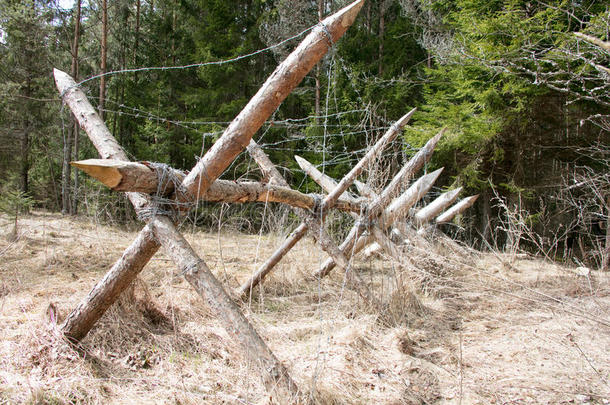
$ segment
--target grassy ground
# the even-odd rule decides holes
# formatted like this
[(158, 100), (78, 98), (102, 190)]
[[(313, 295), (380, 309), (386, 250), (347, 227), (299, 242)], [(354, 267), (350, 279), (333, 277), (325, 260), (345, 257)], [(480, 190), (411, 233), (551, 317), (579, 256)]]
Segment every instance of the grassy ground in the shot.
[[(326, 404), (490, 404), (609, 404), (610, 395), (610, 288), (608, 275), (593, 271), (588, 275), (537, 259), (471, 251), (448, 242), (422, 243), (410, 249), (402, 264), (383, 259), (356, 260), (353, 265), (383, 305), (374, 308), (347, 287), (340, 272), (321, 282), (308, 277), (327, 257), (309, 240), (302, 242), (283, 260), (266, 284), (241, 306), (274, 352), (286, 364), (303, 391), (310, 392), (314, 402)], [(90, 290), (133, 239), (136, 234), (85, 220), (38, 212), (20, 220), (19, 240), (0, 239), (0, 403), (268, 403), (257, 369), (247, 363), (236, 345), (163, 253), (159, 252), (141, 275), (141, 279), (113, 306), (77, 349), (65, 344), (53, 320), (61, 321)], [(282, 242), (282, 237), (241, 235), (229, 232), (210, 234), (186, 230), (186, 236), (229, 291), (237, 287)], [(10, 219), (0, 216), (0, 236), (11, 234)]]

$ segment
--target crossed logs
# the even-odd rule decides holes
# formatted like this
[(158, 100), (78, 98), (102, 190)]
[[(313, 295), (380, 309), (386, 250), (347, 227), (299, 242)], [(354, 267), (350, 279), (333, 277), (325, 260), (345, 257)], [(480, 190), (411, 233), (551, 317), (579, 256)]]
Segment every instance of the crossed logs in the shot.
[[(414, 213), (409, 212), (414, 204), (426, 194), (440, 173), (441, 169), (420, 178), (401, 194), (401, 189), (428, 160), (443, 131), (430, 140), (400, 171), (383, 191), (378, 195), (361, 183), (355, 183), (363, 197), (357, 198), (346, 192), (366, 166), (378, 156), (388, 144), (396, 138), (415, 110), (399, 119), (339, 183), (321, 173), (302, 158), (296, 157), (299, 164), (328, 194), (322, 197), (293, 190), (252, 137), (294, 88), (352, 24), (365, 1), (358, 0), (319, 23), (301, 43), (277, 68), (217, 141), (188, 174), (156, 164), (131, 162), (73, 79), (63, 71), (54, 70), (55, 82), (63, 100), (98, 151), (101, 158), (72, 163), (114, 190), (126, 192), (140, 218), (147, 221), (146, 225), (116, 263), (69, 315), (61, 326), (64, 335), (74, 343), (83, 339), (96, 322), (136, 277), (160, 247), (174, 261), (185, 278), (202, 297), (223, 324), (228, 333), (238, 341), (244, 354), (259, 368), (264, 384), (268, 391), (285, 402), (296, 400), (299, 390), (286, 369), (270, 350), (221, 284), (176, 228), (170, 216), (171, 210), (184, 212), (200, 200), (218, 202), (240, 203), (253, 201), (276, 202), (291, 205), (302, 222), (266, 262), (234, 294), (245, 298), (266, 276), (288, 251), (309, 231), (330, 258), (313, 275), (324, 278), (336, 265), (346, 271), (353, 255), (374, 241), (389, 254), (398, 258), (400, 249), (386, 234), (387, 228), (404, 239), (407, 225), (403, 219), (412, 215), (414, 224), (424, 224), (436, 217), (436, 223), (448, 221), (473, 203), (476, 196), (465, 199), (440, 215), (457, 197), (459, 189), (444, 194), (427, 206)], [(247, 149), (259, 166), (267, 182), (236, 182), (217, 179), (243, 149)], [(349, 212), (356, 221), (345, 241), (338, 247), (325, 231), (322, 224), (330, 208)], [(373, 299), (356, 273), (349, 271), (347, 275), (351, 286), (367, 299)]]

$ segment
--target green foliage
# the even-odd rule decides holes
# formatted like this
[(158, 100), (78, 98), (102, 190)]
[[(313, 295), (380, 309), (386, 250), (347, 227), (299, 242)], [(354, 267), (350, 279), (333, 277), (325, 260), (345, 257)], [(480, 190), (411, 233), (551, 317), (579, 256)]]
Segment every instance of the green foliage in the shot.
[(0, 197), (0, 212), (3, 212), (12, 218), (16, 218), (21, 214), (28, 213), (30, 209), (35, 205), (35, 201), (32, 197), (20, 190), (5, 190)]

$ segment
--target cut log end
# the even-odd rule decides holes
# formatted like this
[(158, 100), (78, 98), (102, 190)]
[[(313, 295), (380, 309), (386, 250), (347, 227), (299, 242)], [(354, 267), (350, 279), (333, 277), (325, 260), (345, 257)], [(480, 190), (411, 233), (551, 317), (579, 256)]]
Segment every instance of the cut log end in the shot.
[(115, 164), (111, 163), (106, 164), (103, 159), (89, 159), (89, 160), (69, 162), (71, 166), (78, 168), (99, 181), (109, 188), (114, 189), (120, 184), (123, 178), (122, 174)]

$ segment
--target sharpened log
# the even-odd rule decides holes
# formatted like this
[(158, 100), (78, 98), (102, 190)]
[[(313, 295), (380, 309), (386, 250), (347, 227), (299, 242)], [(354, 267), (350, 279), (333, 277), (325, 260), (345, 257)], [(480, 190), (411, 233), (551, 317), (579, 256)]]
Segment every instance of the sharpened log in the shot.
[[(430, 139), (418, 153), (405, 165), (382, 192), (369, 206), (369, 208), (363, 220), (353, 226), (345, 240), (340, 246), (343, 252), (349, 252), (353, 250), (359, 236), (363, 234), (366, 230), (367, 224), (382, 214), (384, 209), (390, 201), (398, 192), (401, 186), (430, 159), (436, 145), (445, 131), (444, 127), (437, 135)], [(324, 263), (319, 269), (314, 272), (314, 276), (319, 277), (326, 277), (335, 266), (331, 258)]]
[(289, 375), (287, 370), (275, 356), (261, 338), (239, 308), (230, 298), (219, 281), (214, 276), (204, 262), (198, 256), (192, 248), (167, 217), (158, 216), (150, 224), (168, 256), (174, 261), (185, 278), (210, 307), (215, 315), (221, 319), (230, 337), (235, 339), (240, 343), (243, 353), (262, 371), (261, 375), (268, 390), (274, 391), (279, 387), (282, 392), (283, 400), (290, 404), (290, 398), (298, 392), (296, 385)]
[(431, 220), (437, 215), (454, 202), (457, 198), (463, 187), (459, 187), (455, 189), (442, 194), (433, 201), (424, 207), (419, 210), (414, 216), (415, 223), (419, 225), (422, 225)]
[(479, 196), (478, 194), (476, 195), (467, 197), (457, 203), (448, 210), (436, 218), (436, 223), (439, 224), (448, 222), (452, 220), (456, 216), (460, 214), (470, 207), (475, 203)]
[[(304, 172), (308, 175), (327, 193), (336, 188), (338, 183), (333, 179), (319, 171), (315, 166), (303, 158), (297, 155), (294, 156), (294, 157), (298, 164)], [(345, 192), (340, 196), (345, 200), (355, 200), (356, 198), (347, 192)]]
[[(155, 193), (162, 189), (161, 195), (168, 195), (174, 188), (174, 184), (170, 182), (160, 185), (158, 183), (158, 177), (154, 170), (146, 163), (129, 162), (101, 159), (91, 159), (70, 163), (77, 167), (116, 191), (136, 191), (146, 193)], [(255, 182), (237, 182), (219, 179), (215, 181), (205, 193), (201, 195), (202, 199), (209, 202), (243, 203), (250, 202), (267, 202), (282, 203), (296, 207), (311, 210), (317, 209), (320, 197), (312, 194), (304, 194), (289, 188)], [(345, 211), (359, 213), (363, 207), (362, 202), (354, 200), (348, 201), (339, 200), (333, 208)], [(184, 177), (183, 173), (177, 170), (172, 170), (178, 182)]]
[(432, 187), (444, 168), (440, 168), (435, 171), (421, 177), (415, 182), (399, 197), (392, 201), (390, 205), (386, 207), (380, 218), (379, 222), (383, 225), (384, 229), (390, 226), (399, 219), (406, 217), (411, 207), (425, 195)]
[[(73, 341), (79, 341), (84, 338), (93, 326), (111, 305), (130, 284), (160, 247), (150, 229), (145, 227), (119, 260), (115, 263), (105, 277), (98, 282), (80, 304), (69, 315), (61, 326), (61, 330), (67, 338)], [(63, 102), (69, 106), (80, 127), (84, 130), (102, 157), (122, 161), (127, 161), (127, 155), (116, 141), (84, 94), (69, 75), (54, 68), (54, 75), (57, 87), (62, 97)], [(126, 193), (138, 213), (150, 207), (150, 199), (146, 195), (138, 193)]]
[(184, 180), (178, 197), (198, 199), (235, 159), (249, 143), (251, 138), (291, 92), (330, 49), (331, 43), (335, 43), (345, 32), (354, 21), (365, 0), (357, 0), (341, 10), (323, 20), (303, 41), (277, 68), (241, 112), (230, 124), (221, 137), (203, 157)]

